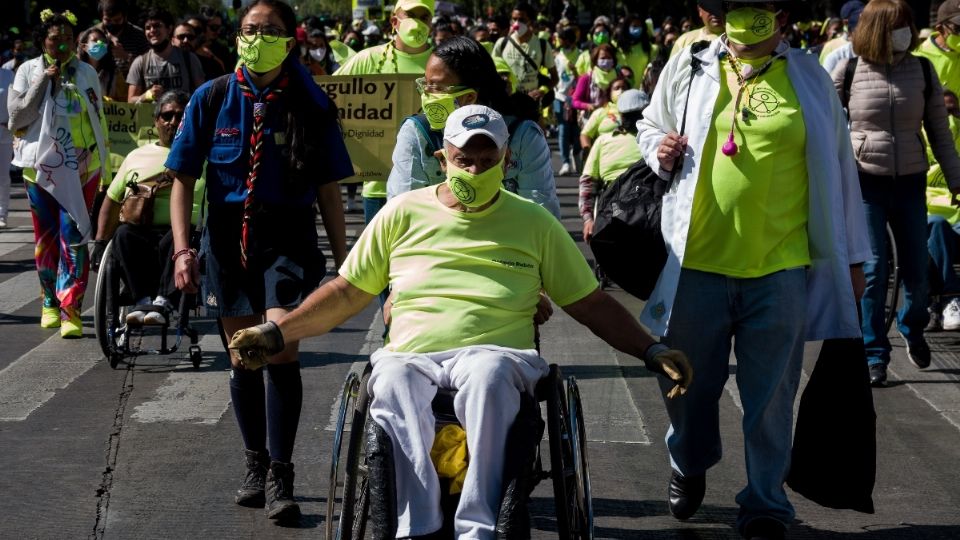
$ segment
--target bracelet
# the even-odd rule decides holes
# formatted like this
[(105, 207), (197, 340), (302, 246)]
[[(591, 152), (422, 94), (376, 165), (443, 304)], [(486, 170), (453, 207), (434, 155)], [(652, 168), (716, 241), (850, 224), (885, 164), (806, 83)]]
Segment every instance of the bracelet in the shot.
[(652, 361), (655, 356), (665, 351), (670, 350), (670, 347), (662, 343), (657, 342), (649, 346), (644, 353), (644, 357), (647, 362)]
[(178, 258), (186, 254), (188, 254), (194, 258), (198, 255), (197, 254), (196, 250), (192, 248), (185, 248), (178, 251), (172, 256), (171, 260), (175, 262)]

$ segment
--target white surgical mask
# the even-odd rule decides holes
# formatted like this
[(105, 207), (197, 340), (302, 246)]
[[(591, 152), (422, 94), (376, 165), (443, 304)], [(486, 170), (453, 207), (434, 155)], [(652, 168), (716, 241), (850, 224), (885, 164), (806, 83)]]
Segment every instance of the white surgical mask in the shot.
[(320, 48), (309, 49), (309, 53), (310, 57), (315, 61), (322, 62), (327, 54), (327, 49), (322, 47)]
[(896, 29), (891, 32), (891, 43), (893, 52), (897, 53), (906, 52), (909, 48), (912, 42), (912, 32), (910, 27), (902, 27)]

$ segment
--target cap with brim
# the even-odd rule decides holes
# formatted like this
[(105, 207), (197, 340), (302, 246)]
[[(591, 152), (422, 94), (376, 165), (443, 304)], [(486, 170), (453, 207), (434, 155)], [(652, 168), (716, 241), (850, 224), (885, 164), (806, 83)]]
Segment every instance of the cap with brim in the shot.
[(698, 0), (697, 5), (709, 13), (716, 16), (722, 16), (724, 12), (723, 9), (723, 4), (722, 0)]
[(951, 23), (956, 24), (960, 24), (960, 0), (946, 0), (939, 6), (937, 13), (937, 24)]
[(393, 11), (409, 11), (421, 7), (427, 9), (432, 17), (435, 11), (435, 0), (398, 0)]
[(642, 110), (648, 105), (650, 100), (645, 93), (637, 89), (629, 89), (622, 93), (617, 100), (617, 105), (618, 111), (622, 114)]
[(444, 141), (449, 143), (458, 148), (464, 147), (470, 139), (481, 134), (493, 141), (498, 149), (503, 149), (507, 143), (509, 136), (508, 129), (502, 116), (496, 110), (480, 105), (467, 105), (457, 109), (448, 117), (444, 130)]

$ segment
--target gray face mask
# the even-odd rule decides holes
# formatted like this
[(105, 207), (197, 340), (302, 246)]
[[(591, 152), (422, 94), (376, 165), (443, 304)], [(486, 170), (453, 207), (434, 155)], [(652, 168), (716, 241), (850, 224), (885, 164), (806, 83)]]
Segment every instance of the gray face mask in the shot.
[(902, 27), (896, 29), (891, 32), (891, 45), (894, 53), (906, 52), (909, 48), (912, 42), (912, 32), (910, 27)]

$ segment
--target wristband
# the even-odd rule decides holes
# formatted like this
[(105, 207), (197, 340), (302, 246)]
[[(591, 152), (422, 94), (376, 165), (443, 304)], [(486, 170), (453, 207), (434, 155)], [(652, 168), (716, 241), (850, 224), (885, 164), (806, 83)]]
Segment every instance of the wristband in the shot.
[(649, 362), (653, 361), (654, 357), (663, 352), (670, 350), (670, 347), (662, 343), (657, 342), (649, 346), (644, 353), (644, 357), (645, 361)]
[(285, 346), (283, 335), (275, 321), (269, 321), (257, 326), (261, 331), (264, 336), (267, 354), (273, 355), (281, 352), (284, 350)]
[(177, 259), (183, 255), (188, 254), (192, 257), (196, 257), (197, 253), (195, 249), (191, 248), (185, 248), (180, 250), (173, 254), (171, 260), (175, 262)]

